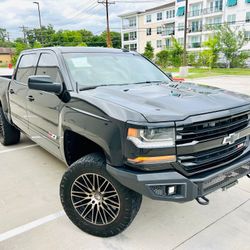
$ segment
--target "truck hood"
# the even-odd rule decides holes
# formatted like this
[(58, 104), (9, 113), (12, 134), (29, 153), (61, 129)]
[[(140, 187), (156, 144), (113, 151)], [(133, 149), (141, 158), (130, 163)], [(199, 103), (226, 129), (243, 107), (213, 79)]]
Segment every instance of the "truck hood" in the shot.
[(167, 83), (158, 84), (145, 84), (99, 87), (90, 91), (93, 97), (114, 103), (122, 107), (136, 111), (143, 115), (148, 122), (162, 122), (183, 120), (190, 116), (225, 110), (250, 104), (250, 96), (247, 96), (213, 87), (188, 83), (172, 83), (166, 84)]

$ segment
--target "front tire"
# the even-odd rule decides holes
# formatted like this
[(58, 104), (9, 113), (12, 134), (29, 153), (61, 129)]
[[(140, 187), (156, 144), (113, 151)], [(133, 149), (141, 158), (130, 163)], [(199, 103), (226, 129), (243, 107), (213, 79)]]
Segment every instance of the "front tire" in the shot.
[(85, 156), (73, 164), (64, 175), (61, 182), (60, 189), (61, 202), (67, 215), (75, 225), (85, 232), (95, 236), (104, 237), (110, 237), (119, 234), (129, 226), (135, 217), (140, 207), (142, 199), (141, 195), (123, 186), (107, 173), (105, 168), (106, 164), (105, 159), (102, 155), (96, 153)]
[(1, 107), (0, 108), (0, 142), (5, 146), (13, 145), (18, 143), (20, 140), (20, 131), (9, 123), (6, 118)]

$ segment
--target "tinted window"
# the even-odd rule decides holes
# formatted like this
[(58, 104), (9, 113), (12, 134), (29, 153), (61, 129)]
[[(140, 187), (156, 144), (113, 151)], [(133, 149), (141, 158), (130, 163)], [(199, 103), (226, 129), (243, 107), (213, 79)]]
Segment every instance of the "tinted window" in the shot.
[(56, 56), (51, 54), (46, 53), (42, 53), (44, 54), (41, 54), (38, 65), (36, 75), (46, 75), (50, 76), (53, 82), (61, 83), (62, 81), (59, 68), (58, 62)]
[(27, 84), (29, 75), (30, 76), (35, 74), (36, 55), (34, 54), (26, 54), (28, 55), (23, 55), (20, 60), (17, 70), (15, 79), (20, 82)]

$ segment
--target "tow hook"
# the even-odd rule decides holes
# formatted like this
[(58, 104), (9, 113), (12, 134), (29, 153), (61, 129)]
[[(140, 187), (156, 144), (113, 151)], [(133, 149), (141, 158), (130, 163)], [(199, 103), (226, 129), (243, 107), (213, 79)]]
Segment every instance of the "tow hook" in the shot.
[(250, 174), (247, 174), (247, 177), (250, 178)]
[(196, 200), (200, 205), (208, 205), (209, 203), (209, 199), (204, 196), (200, 196), (202, 197), (197, 197)]

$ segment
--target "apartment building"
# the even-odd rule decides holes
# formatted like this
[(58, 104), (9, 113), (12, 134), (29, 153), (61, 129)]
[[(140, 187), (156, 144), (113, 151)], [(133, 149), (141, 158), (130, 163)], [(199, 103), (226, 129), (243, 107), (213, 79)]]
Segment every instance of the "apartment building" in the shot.
[[(171, 48), (172, 44), (172, 37), (176, 38), (180, 44), (183, 44), (184, 40), (185, 0), (169, 0), (167, 4), (142, 11), (127, 13), (120, 15), (122, 22), (121, 32), (122, 40), (122, 46), (130, 50), (135, 50), (143, 54), (147, 42), (150, 42), (154, 48), (156, 53), (165, 48)], [(187, 48), (190, 51), (198, 51), (203, 49), (202, 45), (214, 32), (213, 27), (222, 23), (227, 23), (233, 27), (238, 27), (245, 30), (249, 43), (245, 48), (250, 50), (250, 0), (189, 0), (188, 13)]]

